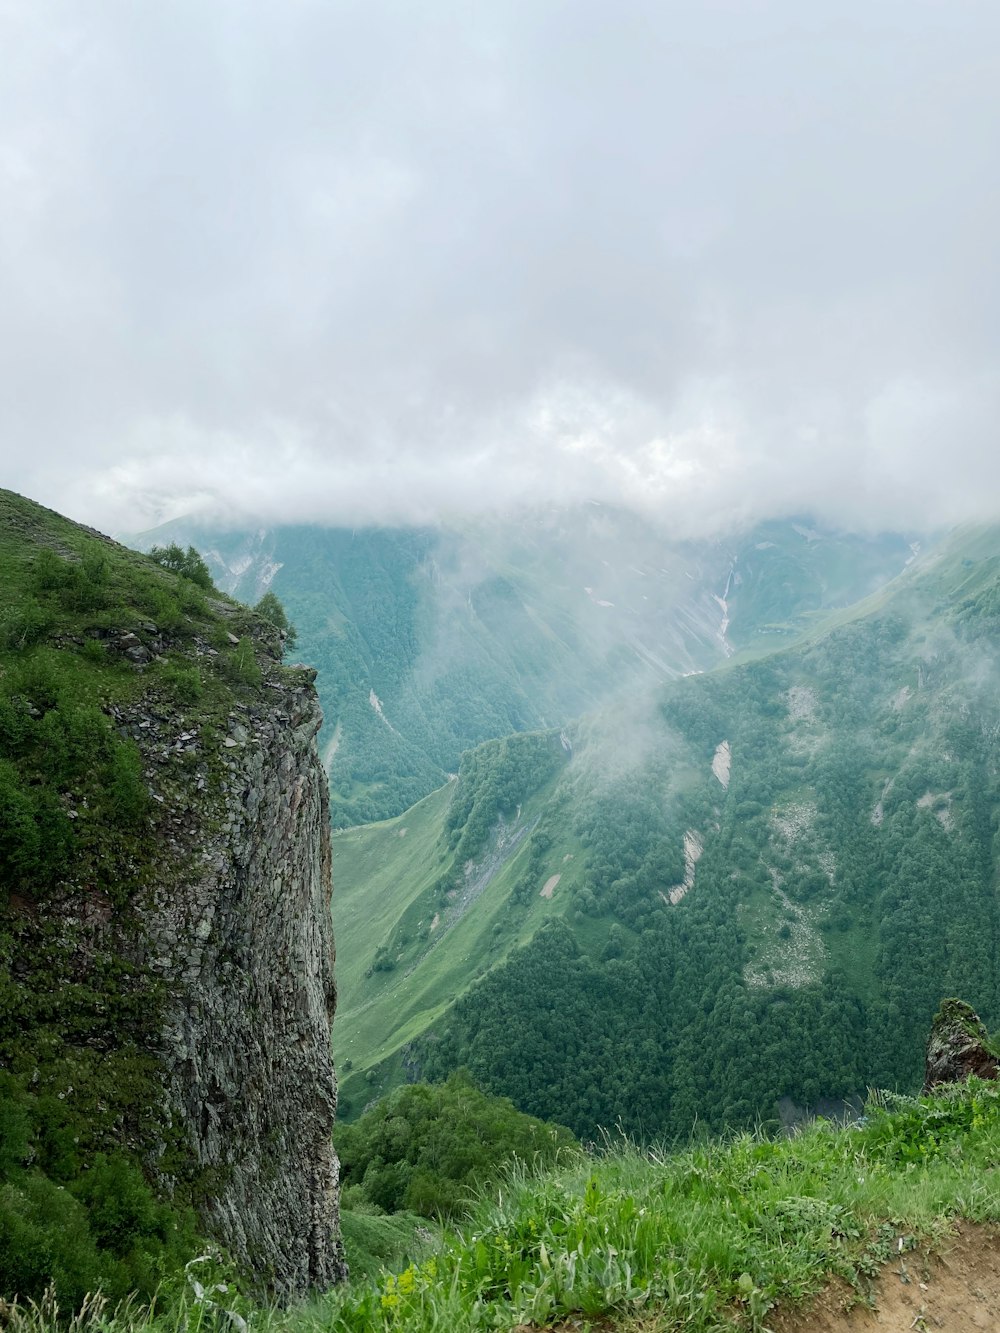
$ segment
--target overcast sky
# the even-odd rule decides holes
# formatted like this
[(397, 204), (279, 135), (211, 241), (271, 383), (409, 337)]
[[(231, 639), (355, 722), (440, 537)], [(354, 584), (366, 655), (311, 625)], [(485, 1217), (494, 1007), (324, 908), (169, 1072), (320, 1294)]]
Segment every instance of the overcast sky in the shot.
[(621, 499), (655, 507), (687, 531), (804, 509), (846, 524), (923, 526), (1000, 513), (1000, 3), (962, 0), (654, 0), (455, 0), (190, 0), (0, 0), (0, 449), (4, 483), (82, 519), (121, 531), (215, 505), (268, 520), (398, 521), (518, 500)]

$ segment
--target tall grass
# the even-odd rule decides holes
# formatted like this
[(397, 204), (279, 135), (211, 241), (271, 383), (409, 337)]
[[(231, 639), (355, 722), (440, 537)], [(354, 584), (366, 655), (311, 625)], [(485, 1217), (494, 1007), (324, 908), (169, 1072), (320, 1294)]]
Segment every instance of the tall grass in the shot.
[[(996, 1085), (972, 1081), (928, 1098), (873, 1101), (862, 1124), (849, 1129), (818, 1123), (791, 1138), (774, 1141), (753, 1133), (671, 1154), (644, 1151), (624, 1141), (594, 1154), (580, 1154), (552, 1173), (513, 1169), (491, 1197), (475, 1204), (467, 1229), (445, 1238), (434, 1253), (397, 1273), (383, 1272), (289, 1311), (259, 1311), (250, 1320), (267, 1333), (456, 1333), (550, 1323), (569, 1317), (627, 1322), (632, 1315), (656, 1315), (658, 1329), (710, 1333), (736, 1329), (763, 1333), (774, 1302), (801, 1303), (832, 1275), (842, 1276), (864, 1296), (881, 1263), (918, 1243), (946, 1236), (954, 1217), (1000, 1221), (1000, 1093)], [(112, 1318), (95, 1310), (86, 1333), (182, 1328), (178, 1314), (138, 1316), (134, 1309)], [(49, 1333), (39, 1314), (23, 1314), (18, 1333)], [(195, 1317), (197, 1304), (188, 1297), (187, 1314)]]

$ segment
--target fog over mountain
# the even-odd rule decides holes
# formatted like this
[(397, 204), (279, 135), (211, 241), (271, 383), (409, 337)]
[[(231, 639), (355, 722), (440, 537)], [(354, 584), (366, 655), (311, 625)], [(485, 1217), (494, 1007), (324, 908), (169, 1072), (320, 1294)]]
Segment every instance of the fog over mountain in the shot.
[(420, 520), (525, 500), (606, 499), (654, 508), (687, 534), (797, 510), (845, 525), (926, 527), (989, 514), (1000, 486), (1000, 277), (993, 253), (1000, 224), (1000, 9), (986, 2), (714, 0), (704, 3), (404, 3), (90, 4), (0, 4), (5, 76), (0, 83), (0, 351), (5, 369), (0, 419), (5, 482), (85, 521), (131, 530), (183, 513), (352, 522)]

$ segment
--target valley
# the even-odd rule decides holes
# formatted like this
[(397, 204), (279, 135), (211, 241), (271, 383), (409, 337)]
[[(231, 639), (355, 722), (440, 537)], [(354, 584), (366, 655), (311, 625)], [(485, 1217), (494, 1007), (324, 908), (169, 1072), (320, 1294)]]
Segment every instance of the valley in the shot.
[[(589, 659), (593, 694), (583, 709), (502, 717), (501, 702), (530, 677), (556, 699), (567, 657), (535, 658), (527, 592), (482, 661), (459, 635), (451, 663), (480, 719), (455, 717), (450, 752), (432, 761), (400, 700), (422, 698), (411, 676), (420, 655), (392, 616), (404, 597), (385, 568), (365, 639), (405, 647), (384, 677), (378, 652), (355, 681), (369, 731), (426, 768), (380, 767), (379, 802), (413, 802), (380, 820), (352, 824), (345, 802), (328, 817), (323, 770), (359, 740), (333, 681), (321, 751), (313, 670), (283, 664), (287, 614), (271, 599), (252, 611), (218, 592), (196, 550), (160, 546), (148, 560), (4, 492), (0, 554), (13, 593), (3, 619), (0, 854), (8, 884), (0, 1212), (0, 1272), (10, 1293), (57, 1291), (93, 1328), (164, 1327), (148, 1302), (158, 1271), (176, 1275), (166, 1320), (257, 1318), (276, 1330), (296, 1327), (302, 1311), (260, 1313), (261, 1292), (339, 1285), (308, 1307), (320, 1327), (350, 1330), (496, 1326), (622, 1315), (638, 1303), (693, 1328), (756, 1327), (777, 1302), (776, 1327), (799, 1328), (798, 1306), (832, 1271), (860, 1292), (893, 1254), (949, 1244), (944, 1212), (958, 1212), (979, 1265), (1000, 1211), (988, 1181), (998, 1114), (995, 1087), (974, 1081), (917, 1097), (930, 1018), (943, 994), (967, 995), (991, 1027), (999, 1010), (996, 811), (1000, 803), (1000, 530), (960, 529), (897, 567), (902, 538), (884, 540), (885, 576), (873, 587), (860, 542), (839, 585), (845, 543), (798, 522), (763, 543), (770, 571), (729, 554), (704, 587), (705, 630), (666, 671), (606, 640)], [(330, 1039), (329, 825), (338, 940), (339, 1210)], [(939, 1053), (973, 1032), (987, 1074), (997, 1047), (970, 1009), (950, 1003), (935, 1018)], [(198, 1168), (163, 1119), (165, 1079), (185, 1097)], [(189, 1278), (216, 1236), (231, 1247), (223, 1282)], [(819, 1122), (788, 1138), (787, 1126), (859, 1106), (871, 1085), (862, 1122), (839, 1132)], [(105, 1280), (142, 1313), (86, 1314)], [(286, 1099), (279, 1125), (247, 1090), (270, 1077)], [(293, 1216), (273, 1186), (276, 1164), (307, 1201)], [(312, 1208), (320, 1216), (310, 1277), (298, 1240)], [(41, 1333), (43, 1313), (21, 1305), (11, 1315), (18, 1333)], [(959, 1281), (946, 1294), (959, 1313), (976, 1297)], [(301, 1115), (314, 1139), (283, 1133)], [(497, 731), (457, 748), (467, 728)]]
[(456, 772), (463, 753), (481, 742), (519, 731), (561, 726), (631, 692), (642, 702), (664, 682), (723, 665), (734, 651), (759, 653), (785, 643), (822, 615), (852, 604), (902, 571), (911, 554), (909, 537), (893, 534), (870, 537), (825, 532), (799, 521), (761, 523), (747, 533), (709, 540), (679, 541), (653, 521), (613, 506), (590, 504), (568, 509), (547, 508), (424, 528), (283, 528), (228, 531), (180, 521), (132, 540), (144, 549), (160, 541), (192, 542), (203, 552), (219, 587), (252, 604), (269, 588), (280, 596), (299, 632), (297, 654), (317, 668), (326, 721), (320, 742), (329, 773), (334, 827), (347, 827), (397, 816)]
[(474, 868), (454, 859), (456, 792), (488, 771), (489, 741), (464, 776), (392, 822), (340, 832), (335, 839), (339, 946), (352, 960), (341, 974), (345, 1112), (349, 1117), (397, 1082), (468, 1066), (479, 1083), (542, 1118), (561, 1120), (585, 1138), (611, 1122), (639, 1135), (683, 1135), (696, 1120), (716, 1130), (774, 1116), (779, 1100), (801, 1105), (855, 1097), (871, 1085), (914, 1087), (928, 1018), (942, 994), (968, 994), (991, 1023), (998, 1013), (996, 855), (991, 812), (1000, 798), (995, 746), (1000, 714), (994, 624), (1000, 539), (993, 528), (958, 532), (856, 605), (807, 622), (787, 648), (743, 651), (710, 670), (608, 703), (564, 729), (570, 748), (557, 772), (530, 794), (512, 787), (494, 815), (493, 836), (521, 838), (489, 864), (490, 875), (464, 917), (449, 925), (448, 897)]

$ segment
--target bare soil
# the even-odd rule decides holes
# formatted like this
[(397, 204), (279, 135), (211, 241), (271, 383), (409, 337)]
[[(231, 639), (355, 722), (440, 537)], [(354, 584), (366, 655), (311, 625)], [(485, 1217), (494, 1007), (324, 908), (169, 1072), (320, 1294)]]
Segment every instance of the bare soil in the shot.
[(555, 874), (548, 879), (540, 891), (540, 896), (547, 899), (551, 898), (555, 889), (561, 880), (561, 874)]
[(886, 1333), (967, 1333), (1000, 1329), (1000, 1228), (963, 1223), (955, 1236), (930, 1252), (919, 1250), (904, 1254), (887, 1265), (872, 1286), (872, 1310), (856, 1303), (859, 1295), (844, 1283), (830, 1284), (807, 1311), (772, 1311), (765, 1321), (772, 1333)]
[[(962, 1222), (953, 1237), (934, 1247), (908, 1251), (889, 1262), (869, 1288), (867, 1305), (857, 1291), (839, 1279), (824, 1289), (808, 1309), (772, 1310), (764, 1318), (766, 1333), (976, 1333), (1000, 1330), (1000, 1227)], [(573, 1319), (545, 1327), (544, 1333), (663, 1333), (676, 1327), (653, 1314), (622, 1321)], [(537, 1325), (519, 1325), (510, 1333), (543, 1333)]]

